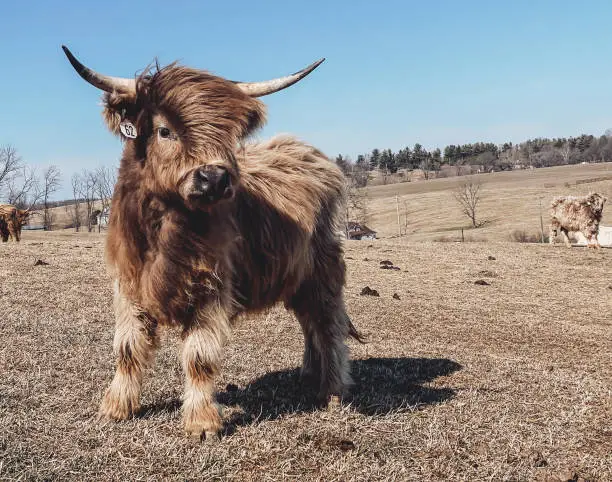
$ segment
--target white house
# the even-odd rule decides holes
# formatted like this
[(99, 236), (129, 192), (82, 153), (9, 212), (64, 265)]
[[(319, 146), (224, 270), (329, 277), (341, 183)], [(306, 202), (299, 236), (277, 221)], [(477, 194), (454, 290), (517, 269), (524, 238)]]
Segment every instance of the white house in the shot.
[(105, 228), (108, 226), (110, 213), (110, 209), (106, 208), (104, 211), (100, 211), (97, 215), (97, 225), (101, 227), (101, 228)]

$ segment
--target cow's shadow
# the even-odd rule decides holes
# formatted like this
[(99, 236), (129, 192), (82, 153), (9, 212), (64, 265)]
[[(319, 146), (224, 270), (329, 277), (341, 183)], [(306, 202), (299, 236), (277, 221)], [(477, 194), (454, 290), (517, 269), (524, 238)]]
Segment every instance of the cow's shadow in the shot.
[[(342, 401), (346, 404), (350, 404), (352, 410), (368, 415), (383, 415), (393, 411), (439, 403), (453, 397), (455, 393), (454, 389), (431, 387), (424, 385), (439, 377), (449, 375), (463, 367), (459, 363), (445, 358), (371, 358), (352, 361), (351, 372), (354, 382), (350, 395)], [(291, 369), (268, 373), (250, 383), (243, 388), (229, 385), (217, 394), (218, 401), (229, 408), (233, 413), (226, 422), (225, 433), (230, 435), (239, 426), (275, 419), (288, 414), (311, 412), (320, 408), (314, 397), (316, 390), (306, 381), (301, 379), (299, 369)], [(178, 409), (180, 403), (177, 399), (144, 407), (140, 416), (145, 418), (157, 412)]]
[[(354, 383), (350, 395), (344, 399), (344, 403), (350, 403), (352, 410), (368, 415), (382, 415), (400, 409), (408, 409), (425, 405), (438, 403), (453, 397), (455, 393), (454, 389), (429, 387), (424, 385), (438, 377), (448, 375), (460, 369), (461, 365), (451, 360), (442, 358), (371, 358), (363, 360), (353, 360), (351, 370)], [(238, 426), (252, 423), (261, 420), (272, 420), (287, 414), (301, 413), (317, 410), (319, 406), (314, 397), (316, 390), (300, 377), (299, 368), (269, 373), (253, 381), (243, 388), (229, 386), (217, 395), (219, 402), (225, 405), (239, 408), (226, 424), (226, 431), (231, 433)]]

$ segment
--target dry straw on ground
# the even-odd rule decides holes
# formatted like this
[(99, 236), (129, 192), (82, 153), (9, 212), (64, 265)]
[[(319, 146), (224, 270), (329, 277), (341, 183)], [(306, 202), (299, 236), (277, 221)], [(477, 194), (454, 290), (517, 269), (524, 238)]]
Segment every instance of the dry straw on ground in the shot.
[[(370, 337), (368, 345), (351, 344), (355, 385), (352, 399), (336, 410), (317, 410), (296, 376), (303, 349), (299, 324), (281, 308), (240, 322), (227, 349), (222, 376), (218, 379), (219, 399), (225, 406), (226, 433), (218, 445), (196, 444), (180, 431), (179, 407), (182, 381), (176, 334), (167, 332), (154, 369), (147, 375), (140, 417), (124, 423), (102, 425), (95, 420), (97, 405), (113, 374), (111, 292), (102, 262), (102, 236), (27, 232), (21, 245), (0, 244), (0, 479), (126, 479), (327, 480), (566, 480), (571, 479), (612, 480), (611, 319), (612, 252), (510, 243), (409, 243), (402, 241), (350, 242), (347, 247), (349, 276), (346, 294), (348, 309), (358, 327)], [(380, 270), (380, 261), (390, 259), (402, 270)], [(380, 297), (359, 296), (365, 285), (380, 292)], [(488, 286), (474, 285), (477, 279), (487, 279)], [(50, 264), (33, 266), (38, 258)]]

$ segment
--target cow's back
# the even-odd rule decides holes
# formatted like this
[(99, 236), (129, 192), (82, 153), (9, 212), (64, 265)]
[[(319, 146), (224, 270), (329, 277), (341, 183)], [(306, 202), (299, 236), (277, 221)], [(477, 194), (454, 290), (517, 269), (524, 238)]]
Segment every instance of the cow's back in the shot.
[(233, 258), (235, 295), (236, 300), (248, 309), (260, 309), (291, 296), (297, 288), (312, 272), (325, 254), (322, 245), (336, 244), (339, 249), (337, 218), (343, 202), (344, 177), (337, 167), (319, 151), (290, 137), (281, 136), (267, 142), (246, 146), (245, 155), (239, 162), (241, 174), (241, 186), (237, 194), (235, 215), (240, 238), (237, 242)]

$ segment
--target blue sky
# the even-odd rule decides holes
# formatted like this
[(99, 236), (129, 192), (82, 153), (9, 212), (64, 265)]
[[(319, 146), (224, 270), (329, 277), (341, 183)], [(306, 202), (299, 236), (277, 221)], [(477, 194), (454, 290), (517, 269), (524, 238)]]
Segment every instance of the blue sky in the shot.
[(83, 168), (118, 164), (122, 143), (107, 132), (101, 121), (98, 91), (78, 78), (59, 47), (64, 43), (88, 66), (110, 75), (130, 76), (158, 57), (162, 65), (175, 60), (237, 80), (260, 80), (290, 73), (323, 56), (328, 60), (304, 81), (285, 91), (263, 98), (269, 109), (269, 121), (259, 137), (288, 131), (317, 146), (332, 157), (341, 152), (353, 156), (376, 147), (396, 150), (419, 141), (427, 148), (474, 141), (517, 142), (534, 136), (567, 136), (589, 133), (600, 135), (612, 125), (612, 1), (524, 1), (324, 1), (143, 2), (27, 1), (2, 2), (0, 38), (0, 144), (13, 144), (27, 162), (41, 167), (54, 162), (62, 169), (65, 187), (58, 197), (68, 197), (70, 174)]

